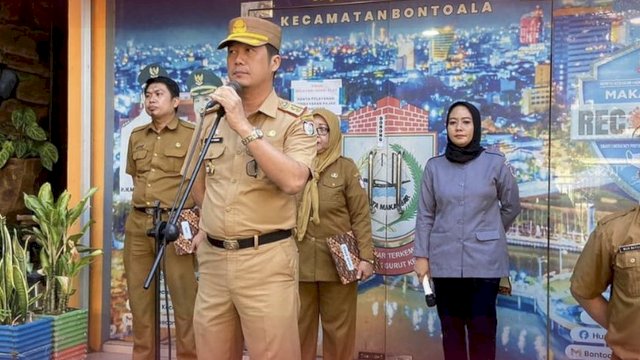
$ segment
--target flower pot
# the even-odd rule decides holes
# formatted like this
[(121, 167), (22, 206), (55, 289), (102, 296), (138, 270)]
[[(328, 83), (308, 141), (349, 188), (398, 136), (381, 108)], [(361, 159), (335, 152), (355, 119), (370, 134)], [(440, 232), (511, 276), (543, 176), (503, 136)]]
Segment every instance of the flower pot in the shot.
[(42, 318), (48, 318), (52, 320), (52, 324), (53, 334), (51, 342), (51, 350), (50, 354), (52, 359), (85, 359), (87, 355), (88, 325), (88, 309), (75, 309), (59, 315), (38, 315)]
[(29, 323), (18, 325), (0, 325), (0, 359), (22, 359), (47, 360), (50, 358), (52, 343), (52, 319), (48, 318), (41, 318)]

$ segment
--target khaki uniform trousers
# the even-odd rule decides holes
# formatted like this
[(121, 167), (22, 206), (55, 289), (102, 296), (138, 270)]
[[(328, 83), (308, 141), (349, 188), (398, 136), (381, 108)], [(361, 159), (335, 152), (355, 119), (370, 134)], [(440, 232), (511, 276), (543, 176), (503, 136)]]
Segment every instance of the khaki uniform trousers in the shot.
[(322, 355), (324, 360), (349, 360), (354, 358), (356, 327), (357, 303), (357, 281), (343, 286), (342, 282), (329, 281), (325, 282), (299, 282), (301, 307), (299, 321), (300, 337), (303, 360), (315, 360), (318, 337), (318, 323), (320, 317), (322, 325)]
[(299, 309), (298, 282), (298, 253), (293, 237), (264, 245), (238, 250), (227, 250), (211, 246), (207, 241), (202, 243), (197, 252), (199, 267), (199, 286), (195, 307), (194, 328), (196, 336), (196, 346), (199, 359), (234, 360), (242, 359), (243, 347), (243, 337), (252, 360), (300, 360), (300, 350), (297, 317)]
[[(146, 231), (153, 226), (153, 217), (142, 212), (132, 209), (128, 217), (125, 229), (124, 264), (130, 305), (133, 317), (133, 329), (134, 345), (132, 359), (146, 360), (155, 358), (155, 325), (157, 320), (155, 316), (155, 279), (147, 290), (143, 289), (144, 282), (154, 261), (156, 249), (154, 238), (146, 236)], [(171, 297), (175, 322), (177, 355), (177, 359), (196, 359), (195, 344), (193, 329), (193, 312), (197, 286), (193, 255), (176, 255), (173, 244), (168, 244), (165, 253), (165, 257), (161, 264)]]

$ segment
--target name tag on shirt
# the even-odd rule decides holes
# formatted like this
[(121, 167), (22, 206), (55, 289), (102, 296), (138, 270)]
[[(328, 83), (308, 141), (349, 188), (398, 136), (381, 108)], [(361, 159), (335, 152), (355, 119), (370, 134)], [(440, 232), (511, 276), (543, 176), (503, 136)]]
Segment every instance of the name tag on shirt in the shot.
[(640, 243), (634, 243), (636, 244), (631, 244), (619, 246), (618, 250), (620, 253), (624, 253), (624, 252), (640, 250)]

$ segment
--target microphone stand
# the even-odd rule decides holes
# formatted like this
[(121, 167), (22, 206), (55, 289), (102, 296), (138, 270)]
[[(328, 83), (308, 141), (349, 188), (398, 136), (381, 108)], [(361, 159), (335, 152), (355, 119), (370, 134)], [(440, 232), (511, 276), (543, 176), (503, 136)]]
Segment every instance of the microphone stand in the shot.
[[(220, 120), (224, 116), (225, 110), (220, 106), (216, 113), (216, 118), (199, 155), (185, 190), (177, 202), (174, 201), (169, 217), (168, 221), (162, 221), (160, 205), (159, 201), (156, 202), (156, 207), (154, 211), (154, 227), (147, 231), (147, 235), (155, 238), (158, 247), (154, 262), (148, 274), (144, 283), (144, 289), (148, 289), (155, 275), (156, 296), (155, 303), (156, 318), (155, 327), (155, 359), (160, 360), (160, 279), (157, 273), (160, 262), (164, 256), (167, 244), (176, 240), (180, 233), (177, 225), (177, 221), (187, 199), (191, 191), (196, 178), (204, 160), (205, 156), (217, 130)], [(204, 126), (204, 115), (201, 121)]]

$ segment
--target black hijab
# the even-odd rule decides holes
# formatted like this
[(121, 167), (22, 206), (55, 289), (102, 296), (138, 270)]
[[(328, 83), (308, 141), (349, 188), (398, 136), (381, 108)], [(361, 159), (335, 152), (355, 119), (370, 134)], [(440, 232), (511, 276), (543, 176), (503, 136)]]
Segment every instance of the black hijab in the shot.
[[(445, 156), (449, 161), (457, 163), (465, 163), (474, 159), (480, 155), (485, 149), (480, 145), (481, 137), (481, 123), (480, 112), (475, 106), (468, 102), (464, 101), (457, 101), (449, 107), (446, 118), (447, 134), (447, 144), (445, 152)], [(449, 118), (451, 111), (457, 106), (464, 106), (471, 112), (474, 128), (473, 137), (470, 143), (464, 147), (459, 147), (452, 143), (449, 138), (448, 127)]]

